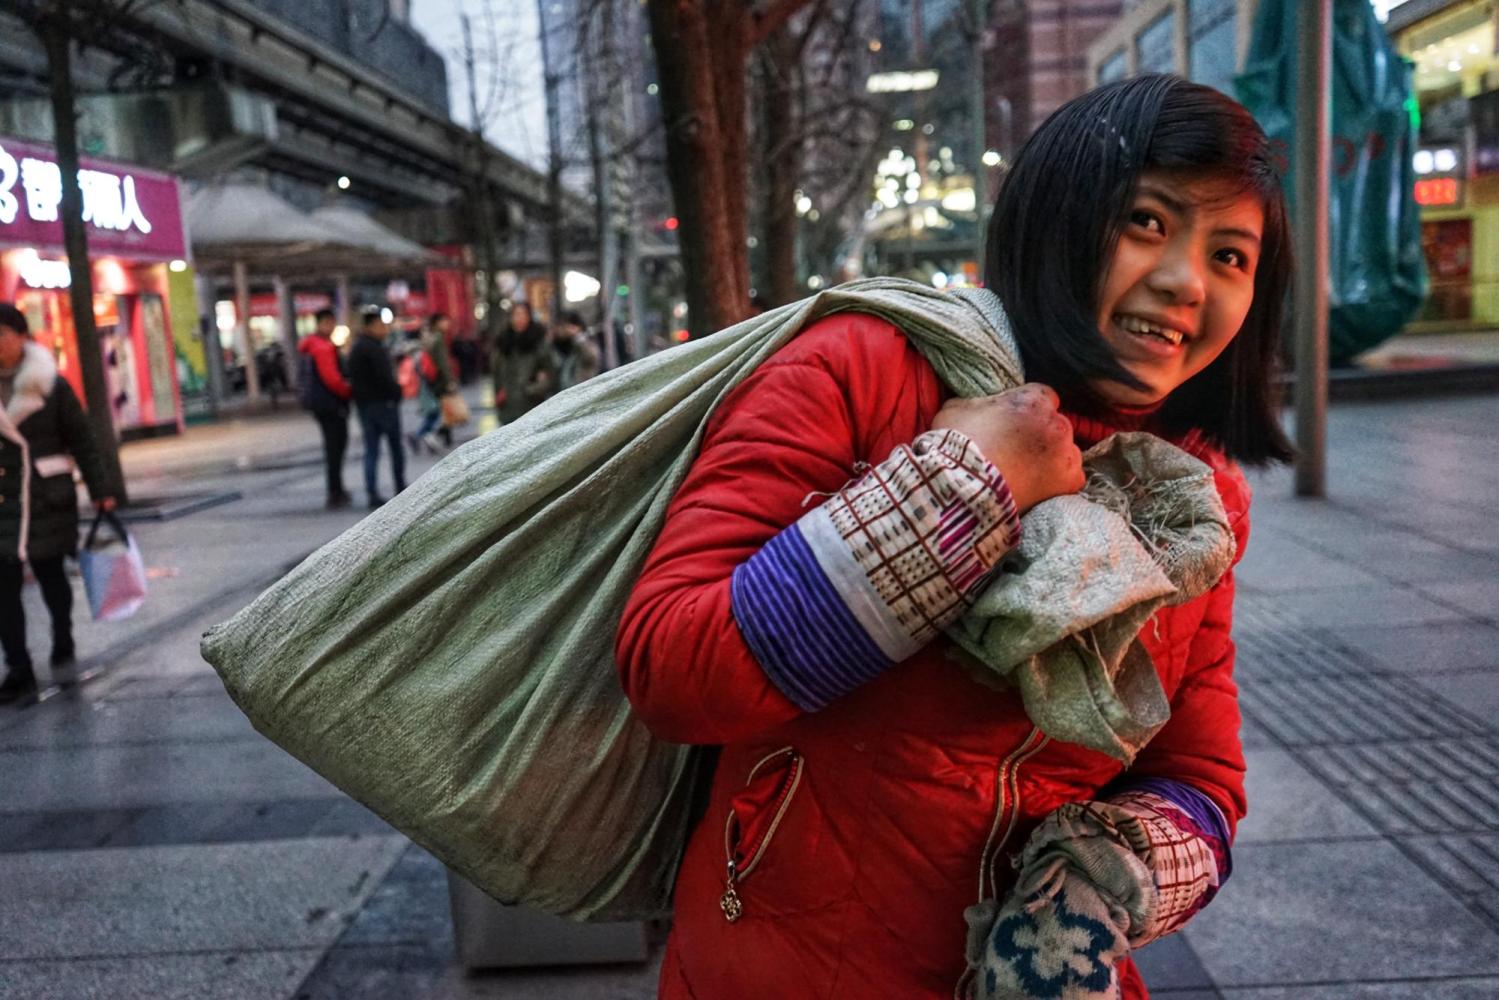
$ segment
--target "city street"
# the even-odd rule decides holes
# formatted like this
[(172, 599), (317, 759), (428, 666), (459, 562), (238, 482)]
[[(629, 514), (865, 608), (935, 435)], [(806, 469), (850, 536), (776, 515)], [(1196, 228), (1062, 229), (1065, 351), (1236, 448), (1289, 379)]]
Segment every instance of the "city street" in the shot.
[[(297, 1000), (528, 997), (619, 999), (654, 997), (655, 965), (465, 974), (455, 966), (446, 879), (440, 864), (253, 731), (196, 653), (200, 632), (234, 612), (277, 576), (358, 519), (363, 511), (324, 512), (316, 427), (293, 406), (280, 414), (191, 429), (182, 437), (129, 444), (122, 453), (134, 494), (165, 507), (215, 503), (168, 520), (135, 523), (153, 588), (142, 612), (120, 624), (89, 623), (78, 581), (78, 644), (92, 679), (25, 709), (0, 708), (0, 997), (4, 1000)], [(1335, 405), (1330, 421), (1330, 501), (1292, 500), (1289, 472), (1256, 475), (1251, 551), (1239, 570), (1238, 641), (1251, 811), (1239, 830), (1231, 882), (1184, 934), (1164, 940), (1138, 956), (1155, 996), (1190, 1000), (1474, 1000), (1499, 996), (1499, 528), (1491, 513), (1499, 482), (1499, 398), (1472, 398)], [(46, 652), (45, 612), (33, 587), (26, 596), (33, 652)], [(345, 472), (351, 488), (359, 484), (357, 431)]]

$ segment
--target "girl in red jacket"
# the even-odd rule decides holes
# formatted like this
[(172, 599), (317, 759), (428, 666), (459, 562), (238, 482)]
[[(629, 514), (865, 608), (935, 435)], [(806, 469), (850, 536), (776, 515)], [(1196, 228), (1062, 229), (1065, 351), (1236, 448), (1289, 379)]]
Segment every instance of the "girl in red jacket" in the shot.
[(1290, 448), (1276, 423), (1270, 386), (1289, 265), (1284, 205), (1265, 136), (1246, 110), (1215, 90), (1156, 75), (1104, 87), (1063, 106), (1024, 146), (998, 197), (990, 230), (987, 283), (1010, 317), (1032, 385), (988, 399), (951, 400), (930, 366), (893, 325), (864, 315), (838, 315), (816, 322), (755, 372), (719, 406), (623, 617), (616, 647), (624, 686), (635, 708), (661, 738), (722, 747), (711, 795), (680, 870), (660, 996), (706, 1000), (845, 997), (1146, 997), (1128, 951), (1179, 928), (1229, 877), (1232, 833), (1245, 808), (1231, 622), (1232, 573), (1203, 597), (1160, 611), (1141, 633), (1171, 704), (1171, 718), (1128, 767), (1102, 753), (1050, 740), (1027, 719), (1017, 693), (980, 686), (952, 657), (942, 633), (1021, 535), (1019, 516), (1039, 501), (1081, 488), (1080, 450), (1117, 429), (1147, 429), (1180, 444), (1211, 465), (1242, 554), (1250, 495), (1237, 465), (1288, 459)]

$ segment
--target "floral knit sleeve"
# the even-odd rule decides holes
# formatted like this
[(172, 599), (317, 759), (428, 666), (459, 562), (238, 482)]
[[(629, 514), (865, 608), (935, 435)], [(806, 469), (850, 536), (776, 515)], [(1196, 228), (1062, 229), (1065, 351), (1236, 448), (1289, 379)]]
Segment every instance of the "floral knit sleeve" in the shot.
[(1006, 552), (1019, 543), (1019, 517), (1004, 478), (965, 435), (947, 429), (925, 433), (776, 536), (732, 574), (732, 609), (741, 633), (770, 680), (797, 706), (813, 712), (916, 652), (964, 612)]

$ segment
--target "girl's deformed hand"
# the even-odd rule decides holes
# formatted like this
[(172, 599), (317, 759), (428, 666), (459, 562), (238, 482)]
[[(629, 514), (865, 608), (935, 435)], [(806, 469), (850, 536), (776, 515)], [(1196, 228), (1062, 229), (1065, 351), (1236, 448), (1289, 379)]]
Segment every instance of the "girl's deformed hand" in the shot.
[(1004, 477), (1021, 513), (1047, 499), (1080, 491), (1084, 484), (1081, 454), (1073, 439), (1071, 424), (1059, 411), (1059, 396), (1050, 388), (1038, 383), (1030, 383), (993, 396), (950, 400), (937, 412), (932, 429), (953, 429), (967, 436)]

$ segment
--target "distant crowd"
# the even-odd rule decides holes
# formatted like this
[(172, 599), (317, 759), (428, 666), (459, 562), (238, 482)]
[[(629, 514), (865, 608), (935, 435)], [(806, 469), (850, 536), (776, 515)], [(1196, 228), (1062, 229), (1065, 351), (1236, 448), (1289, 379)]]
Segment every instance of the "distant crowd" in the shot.
[[(486, 361), (493, 388), (493, 404), (500, 423), (510, 423), (547, 398), (597, 375), (609, 360), (616, 366), (632, 360), (626, 338), (617, 335), (612, 346), (575, 311), (562, 312), (550, 329), (538, 320), (529, 304), (520, 301), (509, 308), (506, 325), (482, 344), (454, 338), (451, 316), (434, 313), (422, 328), (395, 339), (385, 313), (376, 307), (365, 311), (350, 343), (342, 350), (333, 342), (338, 320), (331, 309), (318, 312), (314, 332), (300, 343), (301, 369), (297, 382), (300, 401), (318, 422), (323, 439), (327, 471), (327, 507), (335, 510), (353, 503), (341, 477), (351, 408), (358, 413), (364, 440), (363, 469), (368, 506), (373, 510), (387, 500), (379, 487), (379, 459), (383, 441), (389, 445), (393, 491), (405, 489), (405, 450), (441, 453), (453, 445), (453, 430), (472, 419), (460, 386), (480, 376), (479, 362)], [(401, 403), (414, 398), (420, 421), (416, 430), (402, 434)]]

